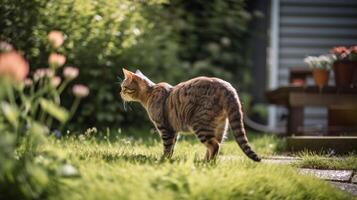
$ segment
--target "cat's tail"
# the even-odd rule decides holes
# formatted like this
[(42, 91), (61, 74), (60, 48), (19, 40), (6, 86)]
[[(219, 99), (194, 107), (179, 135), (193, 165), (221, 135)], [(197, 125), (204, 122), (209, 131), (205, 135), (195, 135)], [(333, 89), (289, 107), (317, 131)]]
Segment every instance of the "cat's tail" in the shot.
[(237, 143), (246, 155), (253, 160), (258, 162), (262, 160), (261, 159), (252, 149), (250, 145), (249, 145), (244, 126), (243, 117), (242, 106), (240, 102), (239, 98), (236, 92), (231, 91), (227, 96), (226, 94), (227, 100), (226, 110), (227, 112), (230, 125), (233, 131), (233, 134)]

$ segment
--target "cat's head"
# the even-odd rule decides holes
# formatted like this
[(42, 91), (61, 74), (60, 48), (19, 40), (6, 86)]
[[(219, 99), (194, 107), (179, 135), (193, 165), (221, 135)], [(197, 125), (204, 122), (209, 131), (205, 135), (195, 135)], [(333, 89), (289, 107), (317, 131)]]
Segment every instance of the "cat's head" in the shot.
[(138, 70), (134, 73), (130, 71), (123, 68), (124, 77), (125, 77), (122, 83), (121, 84), (121, 90), (120, 94), (122, 99), (125, 101), (139, 101), (139, 102), (146, 98), (147, 93), (152, 86), (155, 85), (152, 81), (147, 78), (140, 70)]

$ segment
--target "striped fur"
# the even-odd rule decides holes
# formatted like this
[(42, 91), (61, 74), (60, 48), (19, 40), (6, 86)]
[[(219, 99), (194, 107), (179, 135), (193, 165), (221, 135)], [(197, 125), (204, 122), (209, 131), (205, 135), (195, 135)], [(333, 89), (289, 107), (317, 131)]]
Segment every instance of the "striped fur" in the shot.
[(168, 157), (172, 156), (176, 140), (177, 133), (182, 132), (193, 132), (197, 137), (207, 148), (205, 159), (210, 160), (216, 158), (220, 148), (220, 145), (226, 133), (229, 122), (236, 140), (243, 151), (248, 157), (255, 161), (261, 161), (257, 155), (251, 148), (248, 142), (243, 122), (243, 115), (240, 101), (236, 90), (227, 82), (217, 78), (201, 77), (195, 78), (179, 84), (174, 87), (166, 83), (160, 83), (156, 84), (152, 82), (139, 71), (135, 73), (123, 69), (125, 75), (125, 79), (122, 84), (121, 97), (126, 101), (135, 101), (139, 102), (145, 107), (152, 122), (160, 133), (163, 143), (163, 148), (164, 156)]

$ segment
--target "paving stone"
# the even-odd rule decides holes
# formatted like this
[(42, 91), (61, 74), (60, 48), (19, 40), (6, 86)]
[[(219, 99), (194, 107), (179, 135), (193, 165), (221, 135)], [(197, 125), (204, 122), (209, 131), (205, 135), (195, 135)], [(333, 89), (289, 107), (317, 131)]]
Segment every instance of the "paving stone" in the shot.
[(262, 162), (265, 163), (280, 164), (287, 165), (297, 162), (297, 160), (286, 160), (270, 159), (263, 159)]
[(350, 179), (352, 175), (353, 171), (351, 170), (325, 170), (313, 169), (309, 169), (303, 168), (305, 169), (301, 169), (298, 171), (302, 174), (307, 174), (316, 176), (318, 178), (326, 180), (337, 181), (348, 182)]
[(357, 185), (355, 184), (348, 183), (336, 182), (330, 181), (331, 184), (337, 188), (341, 190), (349, 193), (355, 196), (357, 196)]
[(217, 157), (221, 160), (226, 160), (230, 161), (235, 160), (243, 160), (243, 157), (241, 156), (225, 155), (223, 156), (219, 156)]
[(267, 159), (282, 160), (300, 160), (302, 159), (298, 157), (288, 156), (270, 156), (272, 157), (268, 157)]
[(352, 183), (357, 184), (357, 174), (356, 171), (352, 179), (351, 180)]
[(286, 164), (286, 165), (290, 164), (295, 163), (300, 160), (302, 159), (300, 158), (288, 156), (272, 156), (274, 157), (269, 157), (265, 159), (263, 159), (263, 162), (267, 163), (280, 164)]

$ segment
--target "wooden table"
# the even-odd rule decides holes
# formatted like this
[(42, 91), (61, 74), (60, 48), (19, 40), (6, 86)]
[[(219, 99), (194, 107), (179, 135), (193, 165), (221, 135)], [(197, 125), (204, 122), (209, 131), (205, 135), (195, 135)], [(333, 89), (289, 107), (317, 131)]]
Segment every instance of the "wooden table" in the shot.
[[(272, 91), (268, 91), (266, 95), (269, 103), (285, 106), (288, 108), (288, 112), (287, 135), (303, 135), (304, 133), (301, 129), (303, 125), (304, 114), (303, 110), (305, 106), (323, 106), (329, 108), (328, 119), (328, 135), (336, 135), (333, 133), (344, 131), (350, 131), (356, 129), (357, 133), (357, 88), (338, 88), (331, 86), (325, 87), (321, 89), (315, 86), (287, 86), (285, 87), (280, 87)], [(353, 126), (335, 126), (342, 123), (343, 125), (346, 120), (350, 121), (349, 124)], [(347, 119), (342, 120), (343, 116)]]

